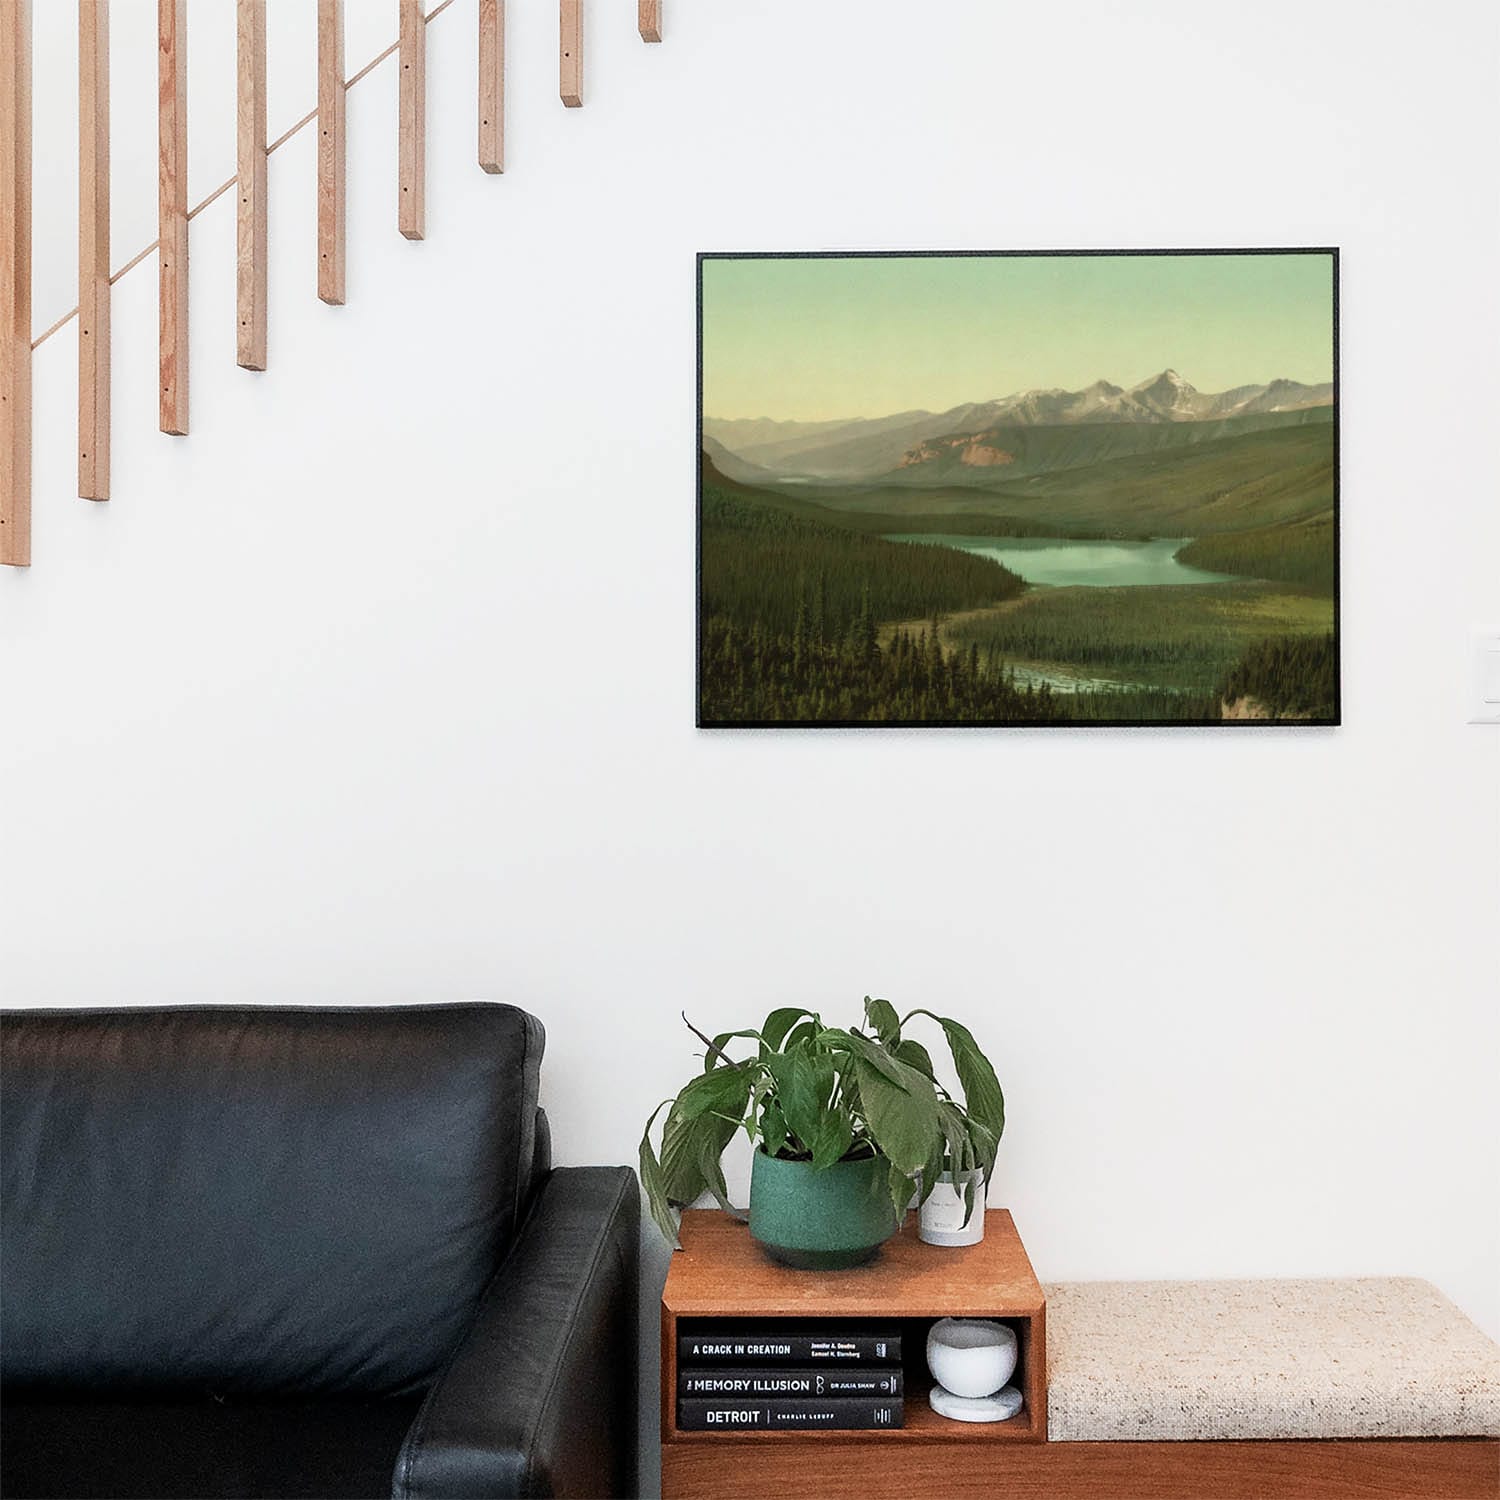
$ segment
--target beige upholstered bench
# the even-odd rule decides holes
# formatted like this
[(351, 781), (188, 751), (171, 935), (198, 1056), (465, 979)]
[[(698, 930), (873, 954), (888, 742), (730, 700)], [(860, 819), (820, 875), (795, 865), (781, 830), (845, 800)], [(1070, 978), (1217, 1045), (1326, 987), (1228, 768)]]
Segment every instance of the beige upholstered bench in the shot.
[(1104, 1466), (1091, 1465), (1099, 1494), (1500, 1496), (1500, 1364), (1500, 1350), (1430, 1284), (1414, 1279), (1059, 1283), (1047, 1286), (1048, 1446), (1059, 1458), (1075, 1443)]

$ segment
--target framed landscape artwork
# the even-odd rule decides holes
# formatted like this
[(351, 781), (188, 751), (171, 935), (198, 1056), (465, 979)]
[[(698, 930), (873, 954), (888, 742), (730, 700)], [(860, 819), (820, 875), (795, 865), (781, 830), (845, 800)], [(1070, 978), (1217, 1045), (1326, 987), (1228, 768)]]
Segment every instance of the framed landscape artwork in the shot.
[(1337, 251), (1308, 250), (699, 256), (698, 722), (703, 726), (1338, 724)]

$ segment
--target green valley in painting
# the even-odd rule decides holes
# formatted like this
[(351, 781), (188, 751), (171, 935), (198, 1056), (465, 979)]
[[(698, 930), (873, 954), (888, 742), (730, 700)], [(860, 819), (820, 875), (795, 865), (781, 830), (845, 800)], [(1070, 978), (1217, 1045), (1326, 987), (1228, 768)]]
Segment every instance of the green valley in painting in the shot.
[(699, 722), (706, 726), (1338, 722), (1335, 253), (1299, 251), (1132, 254), (705, 256), (700, 259)]

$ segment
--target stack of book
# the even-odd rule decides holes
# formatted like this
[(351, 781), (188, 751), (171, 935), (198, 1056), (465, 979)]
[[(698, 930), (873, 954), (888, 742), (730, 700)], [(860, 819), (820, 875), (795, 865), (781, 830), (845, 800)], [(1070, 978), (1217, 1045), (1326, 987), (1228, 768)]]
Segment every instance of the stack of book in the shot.
[(746, 1333), (741, 1327), (730, 1331), (705, 1324), (678, 1336), (678, 1429), (688, 1431), (841, 1429), (862, 1430), (903, 1427), (903, 1388), (900, 1333), (895, 1331), (846, 1333), (824, 1326)]

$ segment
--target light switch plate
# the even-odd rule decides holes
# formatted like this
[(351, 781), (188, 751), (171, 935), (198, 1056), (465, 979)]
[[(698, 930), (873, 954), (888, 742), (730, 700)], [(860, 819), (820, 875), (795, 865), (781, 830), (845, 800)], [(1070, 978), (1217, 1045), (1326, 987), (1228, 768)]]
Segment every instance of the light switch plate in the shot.
[(1500, 724), (1500, 628), (1476, 629), (1471, 632), (1471, 647), (1472, 669), (1470, 723)]

